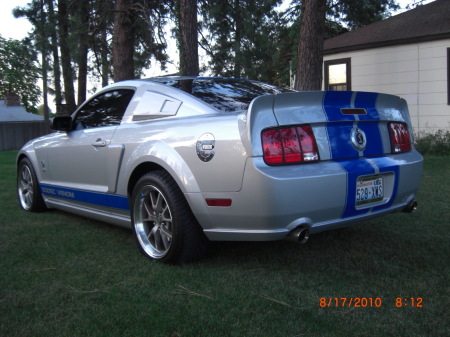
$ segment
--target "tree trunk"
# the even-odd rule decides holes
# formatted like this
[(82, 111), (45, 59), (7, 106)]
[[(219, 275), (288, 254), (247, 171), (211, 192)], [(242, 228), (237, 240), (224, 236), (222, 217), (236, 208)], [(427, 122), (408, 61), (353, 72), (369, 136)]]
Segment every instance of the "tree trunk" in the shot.
[(101, 73), (102, 81), (102, 87), (106, 86), (108, 85), (109, 77), (109, 67), (108, 52), (108, 48), (107, 35), (106, 26), (102, 29), (101, 34), (101, 69), (102, 75)]
[(294, 88), (301, 91), (316, 90), (321, 90), (322, 79), (323, 45), (325, 24), (326, 4), (326, 0), (304, 0), (302, 4), (301, 20), (300, 25), (300, 33), (298, 47), (298, 57), (297, 70)]
[(134, 16), (132, 12), (132, 0), (116, 0), (114, 12), (113, 43), (113, 76), (115, 82), (134, 78), (134, 34)]
[(64, 82), (65, 94), (65, 98), (66, 104), (73, 108), (76, 106), (75, 99), (73, 79), (73, 68), (72, 70), (70, 51), (68, 41), (69, 32), (68, 21), (68, 13), (66, 0), (59, 0), (58, 3), (59, 34), (60, 42), (61, 58), (61, 62)]
[(57, 27), (57, 21), (54, 10), (53, 0), (47, 0), (47, 4), (49, 11), (49, 17), (51, 24), (54, 29), (51, 29), (50, 33), (51, 37), (52, 50), (53, 58), (53, 69), (54, 81), (55, 99), (55, 103), (58, 105), (62, 104), (62, 98), (61, 77), (60, 64), (58, 48), (58, 43), (56, 27)]
[(243, 25), (241, 13), (240, 0), (235, 0), (234, 3), (234, 9), (233, 7), (235, 26), (235, 39), (233, 44), (234, 56), (234, 72), (233, 76), (237, 78), (241, 78), (242, 60), (241, 51), (242, 29)]
[(89, 5), (88, 0), (80, 0), (80, 9), (79, 13), (80, 19), (80, 33), (78, 34), (79, 38), (78, 63), (78, 91), (77, 104), (80, 105), (86, 100), (87, 84), (88, 60), (87, 61), (88, 56), (89, 20)]
[(48, 97), (48, 72), (47, 74), (48, 69), (47, 50), (46, 44), (45, 42), (46, 36), (44, 36), (46, 18), (44, 10), (44, 2), (45, 1), (41, 0), (41, 10), (40, 21), (41, 29), (39, 30), (41, 35), (41, 51), (42, 71), (43, 91), (44, 121), (49, 124), (49, 118)]
[(197, 14), (197, 0), (180, 0), (180, 16), (179, 20), (180, 38), (180, 75), (196, 76), (200, 75), (199, 74), (198, 38), (198, 34), (197, 27), (198, 29)]

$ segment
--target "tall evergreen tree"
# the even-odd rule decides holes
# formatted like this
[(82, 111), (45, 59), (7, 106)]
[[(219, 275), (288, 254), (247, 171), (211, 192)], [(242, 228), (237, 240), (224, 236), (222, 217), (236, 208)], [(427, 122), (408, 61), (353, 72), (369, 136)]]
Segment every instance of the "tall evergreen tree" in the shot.
[(323, 52), (323, 45), (325, 26), (326, 0), (304, 0), (302, 8), (300, 24), (300, 34), (298, 42), (298, 61), (296, 77), (294, 88), (301, 91), (316, 90), (321, 90), (322, 74)]
[(88, 65), (88, 57), (90, 37), (89, 16), (90, 18), (90, 4), (89, 0), (79, 0), (78, 2), (79, 6), (76, 15), (77, 22), (76, 35), (78, 39), (79, 43), (77, 50), (78, 77), (77, 102), (78, 105), (82, 104), (86, 99), (87, 87)]
[(135, 19), (132, 7), (133, 3), (133, 0), (116, 0), (115, 4), (114, 13), (113, 44), (113, 57), (114, 79), (115, 82), (135, 78), (134, 63), (134, 54), (135, 32), (134, 20)]
[(59, 42), (61, 54), (61, 63), (63, 76), (64, 88), (65, 103), (70, 107), (76, 107), (75, 97), (75, 93), (73, 81), (73, 74), (72, 59), (69, 44), (70, 46), (69, 36), (70, 38), (69, 23), (69, 17), (68, 4), (67, 0), (58, 0), (58, 14), (59, 36)]
[(211, 59), (210, 64), (212, 72), (216, 75), (240, 77), (250, 77), (268, 81), (271, 77), (269, 74), (274, 52), (273, 48), (276, 43), (276, 36), (277, 32), (274, 28), (274, 22), (277, 22), (277, 15), (275, 9), (281, 2), (281, 0), (235, 0), (231, 1), (211, 0), (205, 0), (201, 2), (202, 24), (204, 34), (201, 40), (201, 45)]
[(56, 105), (62, 104), (61, 73), (59, 55), (58, 41), (57, 36), (57, 17), (54, 10), (54, 0), (46, 0), (48, 8), (48, 20), (51, 28), (50, 30), (51, 46), (53, 61), (53, 76), (55, 101)]
[[(317, 46), (323, 43), (324, 38), (329, 38), (351, 29), (363, 26), (382, 19), (390, 15), (390, 10), (396, 10), (398, 6), (394, 0), (326, 0), (326, 16), (322, 14), (324, 0), (292, 0), (290, 8), (285, 13), (294, 23), (291, 27), (299, 32), (298, 46), (296, 56), (296, 70), (297, 74), (295, 84), (296, 88), (304, 90), (321, 89), (322, 74), (321, 70), (322, 64), (322, 52), (317, 50)], [(308, 5), (321, 3), (320, 12), (321, 19), (325, 25), (322, 31), (323, 24), (317, 21), (318, 11), (312, 11), (304, 14), (303, 5)], [(316, 22), (318, 28), (310, 30), (310, 33), (302, 32), (302, 28), (297, 28), (295, 23), (301, 20), (303, 22)], [(311, 49), (305, 45), (310, 44)]]
[(190, 75), (195, 76), (199, 75), (199, 66), (198, 43), (198, 32), (197, 9), (197, 0), (179, 0), (179, 43), (180, 65), (180, 75)]

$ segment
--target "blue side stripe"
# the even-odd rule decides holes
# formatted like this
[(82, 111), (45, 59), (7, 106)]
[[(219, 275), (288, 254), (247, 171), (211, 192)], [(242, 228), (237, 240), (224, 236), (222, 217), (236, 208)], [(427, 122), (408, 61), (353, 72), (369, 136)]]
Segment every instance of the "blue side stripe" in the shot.
[(117, 209), (125, 210), (129, 210), (128, 197), (113, 194), (101, 193), (82, 190), (76, 189), (65, 188), (51, 185), (41, 184), (40, 187), (42, 194), (80, 202), (82, 202), (105, 207), (109, 207)]

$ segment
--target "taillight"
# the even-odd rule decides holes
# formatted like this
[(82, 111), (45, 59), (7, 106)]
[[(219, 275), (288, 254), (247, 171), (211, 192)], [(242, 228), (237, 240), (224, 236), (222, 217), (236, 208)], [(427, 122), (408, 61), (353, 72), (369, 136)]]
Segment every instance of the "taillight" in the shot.
[(392, 153), (399, 153), (406, 152), (411, 150), (411, 140), (407, 125), (404, 123), (392, 122), (388, 124), (390, 136), (391, 145), (391, 149)]
[(312, 129), (309, 125), (302, 125), (304, 126), (287, 127), (265, 130), (262, 133), (263, 158), (267, 165), (285, 164), (319, 161), (319, 155), (317, 146)]

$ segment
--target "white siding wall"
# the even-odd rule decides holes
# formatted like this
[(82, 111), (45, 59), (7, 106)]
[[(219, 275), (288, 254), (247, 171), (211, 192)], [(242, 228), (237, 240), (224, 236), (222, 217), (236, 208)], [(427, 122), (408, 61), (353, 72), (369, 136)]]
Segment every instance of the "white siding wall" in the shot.
[(450, 48), (450, 39), (416, 44), (396, 46), (328, 55), (324, 57), (324, 61), (343, 58), (351, 58), (352, 90), (365, 91), (371, 91), (399, 95), (407, 100), (414, 129), (417, 134), (434, 132), (438, 130), (450, 130), (450, 107), (447, 103), (447, 48)]

